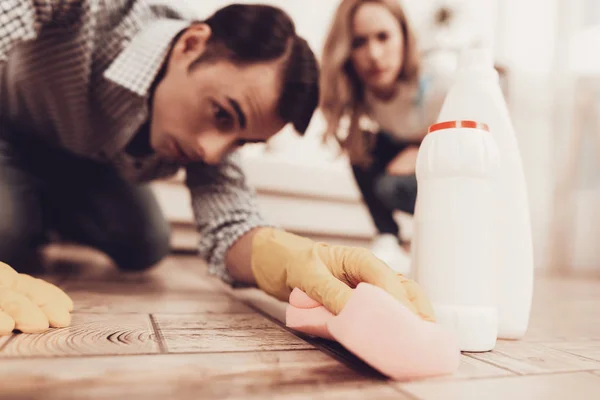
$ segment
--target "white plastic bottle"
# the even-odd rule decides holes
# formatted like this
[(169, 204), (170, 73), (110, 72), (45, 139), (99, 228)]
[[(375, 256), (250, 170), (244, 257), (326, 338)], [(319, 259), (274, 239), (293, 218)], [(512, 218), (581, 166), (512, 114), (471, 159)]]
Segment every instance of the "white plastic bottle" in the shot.
[(487, 124), (499, 150), (501, 158), (501, 166), (497, 194), (500, 211), (497, 228), (499, 272), (498, 280), (499, 339), (519, 339), (524, 336), (528, 328), (533, 291), (533, 277), (534, 269), (530, 214), (526, 184), (517, 140), (507, 106), (499, 82), (499, 75), (494, 68), (491, 54), (486, 49), (471, 49), (463, 52), (460, 57), (455, 80), (446, 97), (437, 121), (458, 120), (474, 120)]
[(495, 188), (500, 160), (498, 150), (486, 125), (471, 121), (448, 121), (432, 125), (419, 150), (416, 169), (419, 197), (419, 211), (414, 221), (418, 236), (414, 252), (418, 260), (417, 280), (427, 294), (433, 306), (437, 322), (454, 332), (461, 351), (491, 351), (495, 346), (497, 337), (498, 317), (494, 290), (496, 265), (493, 248), (495, 244), (496, 197)]

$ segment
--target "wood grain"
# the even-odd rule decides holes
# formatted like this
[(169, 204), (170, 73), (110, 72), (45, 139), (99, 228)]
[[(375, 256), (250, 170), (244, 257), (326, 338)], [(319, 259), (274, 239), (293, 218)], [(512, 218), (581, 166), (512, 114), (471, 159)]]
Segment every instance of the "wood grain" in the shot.
[(548, 347), (571, 354), (582, 357), (595, 360), (600, 362), (600, 340), (595, 341), (579, 342), (565, 342), (544, 344)]
[(536, 305), (536, 309), (532, 311), (532, 315), (530, 327), (523, 341), (547, 342), (584, 341), (590, 341), (600, 337), (600, 299), (596, 300), (575, 300), (569, 299), (559, 303), (546, 302), (544, 308), (540, 305)]
[(316, 350), (248, 353), (153, 355), (89, 358), (84, 362), (80, 359), (67, 358), (57, 359), (40, 359), (33, 363), (23, 360), (6, 360), (0, 363), (0, 374), (3, 378), (0, 395), (7, 398), (14, 394), (34, 396), (45, 399), (83, 398), (90, 399), (109, 399), (118, 398), (141, 399), (167, 398), (188, 399), (247, 398), (257, 399), (268, 398), (324, 398), (329, 399), (342, 398), (353, 399), (364, 398), (364, 393), (385, 394), (390, 398), (405, 399), (402, 395), (380, 382), (371, 382), (364, 379), (343, 365)]
[(205, 292), (223, 292), (226, 285), (216, 278), (208, 274), (206, 263), (197, 256), (168, 257), (149, 270), (137, 273), (133, 272), (122, 273), (106, 255), (90, 248), (74, 245), (62, 245), (58, 246), (51, 246), (49, 252), (53, 255), (48, 257), (53, 260), (49, 269), (57, 278), (67, 283), (81, 282), (88, 283), (93, 282), (118, 283), (128, 283), (137, 286), (139, 290), (143, 289), (154, 290), (192, 290)]
[(556, 277), (540, 277), (535, 281), (534, 297), (532, 306), (530, 327), (523, 340), (544, 343), (559, 342), (589, 341), (600, 337), (600, 280), (582, 279), (562, 276)]
[[(535, 297), (541, 301), (548, 301), (554, 304), (567, 304), (573, 301), (600, 299), (600, 294), (598, 291), (598, 286), (600, 282), (598, 279), (587, 279), (573, 276), (563, 275), (551, 275), (543, 276), (537, 276), (535, 283)], [(536, 306), (543, 306), (544, 303), (537, 303)]]
[[(302, 390), (291, 392), (276, 391), (267, 397), (271, 400), (311, 400), (315, 399), (324, 400), (365, 400), (369, 399), (386, 400), (414, 400), (414, 397), (404, 393), (399, 389), (394, 387), (387, 383), (371, 382), (346, 382), (342, 383), (334, 383), (328, 384), (315, 388), (311, 386), (307, 386)], [(240, 400), (250, 399), (255, 400), (260, 400), (264, 399), (265, 393), (249, 395), (246, 394), (232, 398)]]
[[(238, 300), (243, 301), (285, 325), (285, 303), (278, 301), (258, 290), (254, 289), (238, 289), (229, 291), (231, 295)], [(445, 377), (433, 378), (442, 380), (453, 379), (465, 379), (483, 377), (500, 376), (513, 375), (513, 372), (467, 356), (462, 356), (459, 370), (451, 377), (443, 376)], [(377, 372), (336, 343), (316, 340), (317, 341), (311, 341), (316, 347), (333, 355), (337, 358), (353, 366), (364, 374), (371, 376), (378, 376)]]
[(13, 335), (7, 335), (5, 336), (1, 336), (0, 339), (0, 351), (1, 351), (8, 341), (11, 340), (11, 336)]
[(162, 331), (166, 331), (174, 329), (181, 330), (235, 330), (239, 331), (246, 330), (280, 330), (277, 325), (260, 315), (255, 313), (243, 313), (241, 314), (208, 314), (210, 315), (198, 314), (176, 315), (170, 314), (154, 314), (155, 318)]
[[(285, 327), (286, 303), (278, 300), (257, 289), (248, 288), (244, 289), (230, 289), (226, 290), (232, 297), (247, 304), (258, 312), (270, 319), (281, 326)], [(302, 334), (291, 329), (285, 328), (295, 335), (299, 336), (315, 347), (328, 354), (346, 365), (350, 365), (363, 376), (367, 376), (376, 379), (381, 379), (383, 375), (343, 347), (339, 343), (309, 336)]]
[(249, 307), (225, 294), (214, 292), (206, 292), (202, 290), (180, 290), (176, 291), (159, 288), (152, 290), (128, 283), (84, 282), (77, 282), (64, 285), (75, 304), (76, 312), (103, 313), (181, 313), (185, 314), (192, 313), (216, 313), (220, 314), (237, 313), (249, 313), (253, 312)]
[(286, 307), (288, 303), (280, 301), (260, 290), (252, 288), (244, 288), (242, 289), (226, 289), (227, 293), (233, 298), (244, 303), (249, 305), (264, 314), (267, 315), (285, 325)]
[(386, 381), (337, 343), (294, 335), (284, 328), (286, 303), (278, 301), (256, 289), (232, 289), (206, 274), (206, 267), (196, 256), (168, 258), (146, 274), (123, 274), (100, 257), (82, 258), (70, 267), (56, 265), (57, 275), (53, 279), (75, 299), (73, 326), (39, 335), (16, 335), (10, 338), (0, 338), (0, 377), (0, 398), (55, 399), (81, 398), (110, 399), (125, 397), (133, 399), (171, 398), (308, 399), (316, 398), (335, 399), (379, 398), (416, 399), (460, 399), (584, 398), (582, 390), (597, 391), (600, 380), (600, 280), (547, 277), (537, 278), (529, 332), (521, 341), (500, 341), (492, 353), (464, 353), (457, 374), (401, 384)]
[(503, 378), (483, 379), (449, 382), (420, 382), (401, 385), (401, 388), (416, 397), (423, 400), (504, 400), (508, 399), (519, 400), (539, 399), (548, 400), (583, 399), (594, 399), (600, 391), (600, 378), (588, 372), (570, 373), (533, 376), (524, 376)]
[(502, 368), (463, 354), (460, 359), (460, 364), (458, 370), (453, 375), (433, 378), (429, 378), (432, 380), (450, 380), (465, 379), (484, 378), (506, 376), (511, 376), (516, 374), (503, 368)]
[(229, 287), (224, 282), (208, 273), (208, 268), (205, 262), (196, 256), (188, 256), (184, 257), (170, 257), (161, 263), (159, 267), (152, 271), (152, 275), (156, 280), (161, 281), (166, 290), (179, 291), (187, 290), (192, 291), (214, 292), (223, 293)]
[(155, 314), (155, 318), (169, 352), (210, 352), (286, 350), (311, 349), (315, 347), (285, 330), (258, 314), (230, 314), (226, 315), (206, 314), (172, 315)]
[(17, 334), (4, 348), (0, 353), (0, 358), (9, 357), (40, 357), (125, 354), (134, 354), (157, 353), (159, 348), (154, 335), (149, 317), (142, 314), (128, 314), (124, 315), (114, 314), (73, 314), (73, 321), (70, 327), (58, 329), (53, 329), (41, 334)]
[(498, 341), (496, 347), (492, 352), (482, 353), (470, 353), (471, 357), (502, 367), (514, 372), (522, 374), (577, 371), (586, 370), (600, 369), (600, 362), (576, 355), (553, 349), (538, 343), (531, 343), (520, 341)]

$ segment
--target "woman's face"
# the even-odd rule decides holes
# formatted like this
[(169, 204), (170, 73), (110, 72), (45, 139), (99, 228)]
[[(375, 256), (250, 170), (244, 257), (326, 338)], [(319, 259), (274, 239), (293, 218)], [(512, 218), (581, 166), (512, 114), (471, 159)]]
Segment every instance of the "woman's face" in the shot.
[(377, 3), (365, 3), (356, 10), (352, 23), (352, 42), (351, 61), (358, 76), (366, 88), (374, 92), (386, 92), (392, 90), (403, 65), (404, 39), (400, 25), (395, 17), (384, 5)]

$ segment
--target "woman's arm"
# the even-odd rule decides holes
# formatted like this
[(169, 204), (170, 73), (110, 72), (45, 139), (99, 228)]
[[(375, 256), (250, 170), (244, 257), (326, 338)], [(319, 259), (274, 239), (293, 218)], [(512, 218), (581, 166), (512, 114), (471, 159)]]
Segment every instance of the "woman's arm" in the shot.
[(416, 145), (411, 145), (400, 152), (388, 165), (386, 169), (386, 172), (391, 175), (410, 175), (415, 173), (416, 165), (416, 161), (418, 153), (419, 147)]

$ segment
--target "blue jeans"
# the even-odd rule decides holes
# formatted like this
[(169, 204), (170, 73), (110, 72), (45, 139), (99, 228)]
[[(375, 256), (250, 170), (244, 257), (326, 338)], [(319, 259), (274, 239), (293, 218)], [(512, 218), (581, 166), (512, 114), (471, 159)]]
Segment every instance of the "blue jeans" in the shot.
[(76, 156), (65, 151), (30, 141), (0, 138), (0, 260), (9, 264), (19, 271), (28, 271), (32, 265), (37, 248), (48, 241), (50, 232), (57, 234), (60, 238), (96, 248), (111, 257), (119, 267), (125, 270), (142, 270), (154, 265), (167, 255), (170, 249), (170, 228), (150, 188), (146, 185), (136, 185), (125, 181), (110, 166)]
[(386, 173), (386, 167), (400, 152), (413, 143), (401, 142), (384, 132), (377, 133), (376, 141), (371, 153), (374, 162), (367, 168), (352, 166), (353, 174), (374, 224), (380, 234), (390, 233), (399, 236), (399, 228), (393, 217), (394, 211), (398, 210), (413, 214), (417, 195), (417, 183), (415, 174), (402, 176), (390, 175)]

